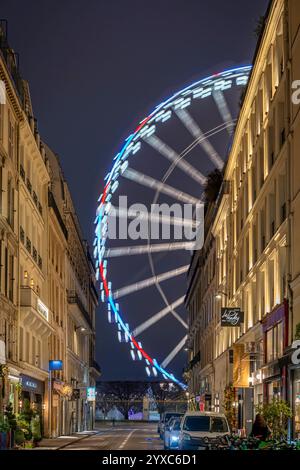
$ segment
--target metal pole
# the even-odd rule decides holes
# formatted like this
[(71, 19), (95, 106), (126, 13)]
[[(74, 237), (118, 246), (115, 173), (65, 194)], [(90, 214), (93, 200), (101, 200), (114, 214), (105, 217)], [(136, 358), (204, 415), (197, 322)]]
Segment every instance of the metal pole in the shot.
[(48, 402), (49, 400), (48, 407), (48, 412), (49, 430), (49, 436), (51, 439), (52, 435), (52, 372), (53, 371), (49, 370), (49, 395)]

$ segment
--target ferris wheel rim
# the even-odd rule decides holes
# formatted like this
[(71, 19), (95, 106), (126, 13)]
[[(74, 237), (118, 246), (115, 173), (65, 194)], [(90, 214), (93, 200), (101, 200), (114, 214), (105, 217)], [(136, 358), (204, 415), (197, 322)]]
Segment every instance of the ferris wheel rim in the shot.
[[(98, 230), (101, 206), (104, 206), (111, 187), (112, 178), (120, 160), (128, 148), (134, 141), (138, 141), (138, 137), (145, 126), (153, 121), (157, 115), (164, 107), (169, 106), (172, 101), (185, 93), (191, 92), (194, 88), (216, 78), (222, 78), (231, 73), (246, 72), (250, 73), (252, 66), (248, 65), (238, 67), (232, 68), (219, 73), (208, 76), (197, 81), (173, 94), (170, 98), (160, 103), (146, 118), (141, 121), (133, 133), (129, 135), (119, 153), (114, 158), (115, 163), (111, 171), (104, 177), (105, 185), (104, 190), (98, 200), (100, 203), (98, 207), (95, 221), (96, 227), (95, 233), (96, 235), (94, 243), (96, 247), (97, 251), (94, 255), (96, 262), (96, 271), (98, 280), (101, 278), (106, 299), (106, 301), (112, 308), (124, 333), (129, 337), (131, 342), (134, 346), (141, 354), (146, 361), (146, 363), (150, 363), (155, 369), (165, 377), (178, 384), (183, 388), (187, 386), (181, 382), (165, 369), (141, 347), (134, 337), (130, 329), (126, 325), (122, 317), (117, 310), (112, 293), (108, 287), (108, 282), (106, 278), (103, 262), (103, 256), (101, 256), (100, 243), (103, 237), (99, 237)], [(104, 239), (104, 247), (106, 242)], [(128, 157), (131, 156), (129, 152)]]

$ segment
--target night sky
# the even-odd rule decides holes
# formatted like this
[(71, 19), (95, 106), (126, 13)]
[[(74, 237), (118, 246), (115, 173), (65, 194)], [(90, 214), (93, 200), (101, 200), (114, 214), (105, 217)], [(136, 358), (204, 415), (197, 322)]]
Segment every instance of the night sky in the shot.
[[(93, 238), (93, 224), (97, 198), (101, 192), (103, 178), (111, 166), (111, 162), (123, 141), (143, 117), (150, 113), (154, 106), (180, 88), (208, 74), (223, 70), (228, 67), (251, 63), (256, 43), (255, 27), (258, 19), (266, 9), (269, 0), (147, 0), (66, 0), (38, 1), (2, 0), (0, 17), (8, 20), (8, 39), (11, 46), (20, 56), (20, 67), (23, 77), (29, 81), (34, 110), (42, 137), (59, 155), (65, 175), (70, 187), (85, 237), (91, 242)], [(146, 377), (143, 368), (137, 367), (130, 361), (126, 345), (117, 343), (115, 333), (108, 324), (100, 307), (97, 319), (97, 359), (103, 370), (103, 379), (137, 379)], [(155, 334), (146, 344), (154, 355), (157, 347)], [(139, 272), (137, 267), (133, 274), (131, 269), (129, 283), (139, 279)], [(176, 366), (176, 373), (183, 368), (184, 355)], [(147, 277), (147, 273), (142, 273), (141, 278)], [(153, 312), (160, 308), (154, 305)]]

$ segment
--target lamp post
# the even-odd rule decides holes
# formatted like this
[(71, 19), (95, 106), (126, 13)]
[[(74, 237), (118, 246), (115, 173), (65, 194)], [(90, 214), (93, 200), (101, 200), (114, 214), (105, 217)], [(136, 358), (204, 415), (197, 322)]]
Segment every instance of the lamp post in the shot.
[(215, 297), (217, 300), (221, 300), (222, 299), (222, 295), (226, 297), (227, 298), (228, 298), (228, 294), (222, 291), (218, 291), (215, 296)]

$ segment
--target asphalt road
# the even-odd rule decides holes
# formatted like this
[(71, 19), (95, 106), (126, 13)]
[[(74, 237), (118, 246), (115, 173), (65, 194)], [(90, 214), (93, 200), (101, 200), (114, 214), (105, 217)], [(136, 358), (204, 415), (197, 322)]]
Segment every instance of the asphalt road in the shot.
[(129, 422), (127, 423), (117, 423), (113, 427), (111, 423), (96, 423), (96, 428), (97, 434), (89, 436), (77, 442), (72, 442), (66, 445), (62, 450), (66, 451), (71, 450), (149, 450), (163, 450), (163, 444), (157, 433), (157, 423), (135, 423)]

